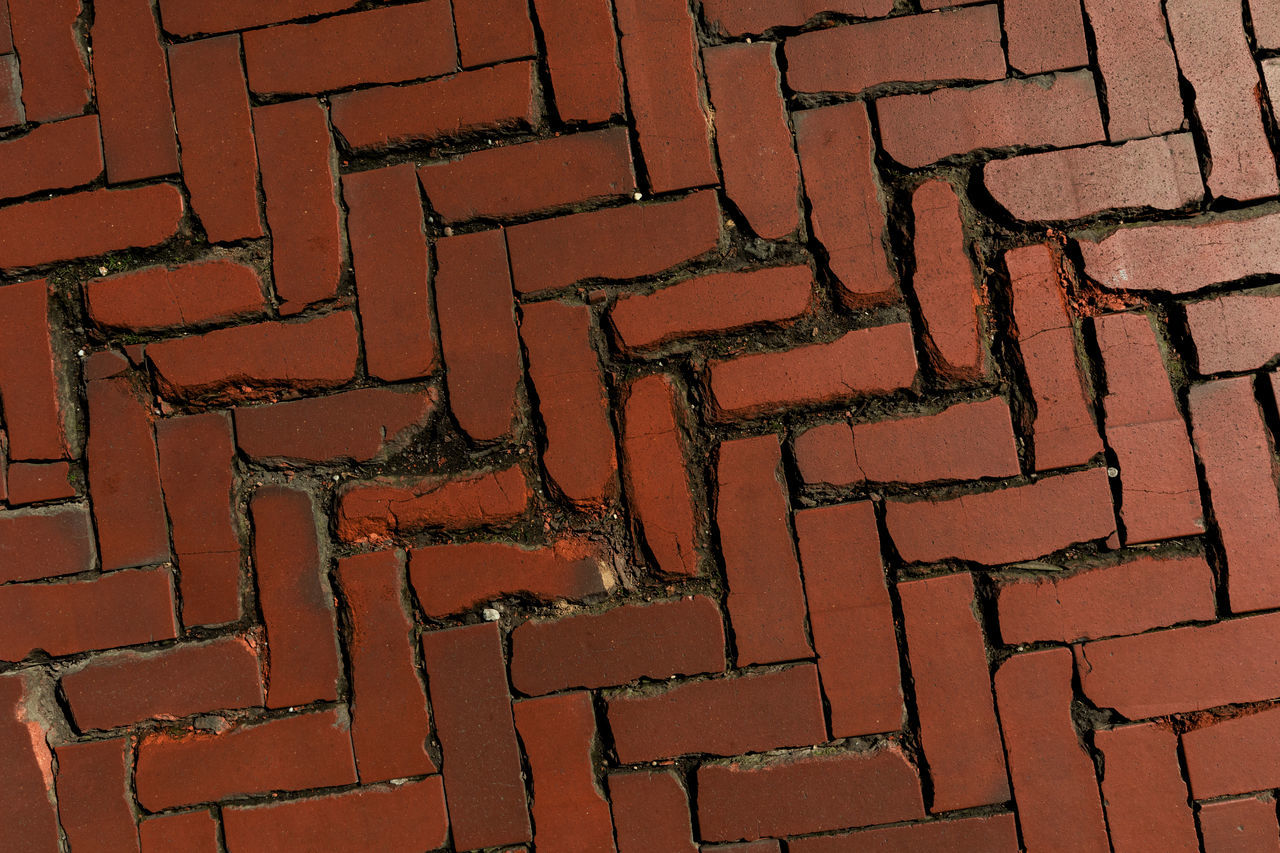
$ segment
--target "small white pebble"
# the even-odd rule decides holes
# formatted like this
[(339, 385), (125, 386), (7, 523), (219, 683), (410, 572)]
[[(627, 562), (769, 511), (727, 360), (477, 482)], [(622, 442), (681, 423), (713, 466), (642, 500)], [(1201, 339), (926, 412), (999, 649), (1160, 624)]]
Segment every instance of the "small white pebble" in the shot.
[(633, 199), (637, 201), (643, 199), (643, 193), (639, 191), (635, 191), (632, 195)]
[(1117, 468), (1113, 467), (1107, 467), (1107, 473), (1108, 477), (1113, 478), (1118, 477), (1120, 472)]
[(86, 351), (84, 349), (80, 349), (77, 353), (79, 357), (83, 357), (86, 355)]
[(492, 622), (497, 621), (502, 617), (499, 611), (493, 608), (484, 608), (482, 612), (482, 616), (485, 621)]
[(453, 229), (450, 227), (445, 227), (443, 230), (444, 235), (447, 237), (453, 235)]
[(336, 474), (334, 474), (332, 478), (337, 483), (340, 479), (340, 475)]
[(108, 268), (104, 266), (100, 266), (98, 269), (99, 274), (105, 276), (108, 272)]

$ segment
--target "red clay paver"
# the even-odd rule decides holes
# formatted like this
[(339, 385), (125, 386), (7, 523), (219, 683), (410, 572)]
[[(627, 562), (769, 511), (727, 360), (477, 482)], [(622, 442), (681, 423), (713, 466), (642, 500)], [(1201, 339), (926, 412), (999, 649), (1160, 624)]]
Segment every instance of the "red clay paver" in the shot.
[(1103, 756), (1105, 770), (1101, 783), (1113, 848), (1118, 853), (1133, 853), (1156, 846), (1163, 850), (1193, 853), (1199, 849), (1193, 814), (1188, 804), (1188, 792), (1179, 766), (1177, 737), (1172, 731), (1157, 724), (1150, 723), (1123, 726), (1096, 732), (1094, 742)]
[(966, 248), (959, 201), (953, 187), (945, 181), (929, 181), (917, 188), (912, 197), (914, 226), (915, 271), (912, 283), (927, 330), (928, 342), (935, 359), (935, 367), (942, 373), (973, 374), (982, 370), (983, 348), (979, 335), (977, 308), (979, 298)]
[(675, 774), (669, 770), (642, 770), (637, 772), (617, 772), (609, 774), (608, 781), (618, 853), (643, 853), (650, 850), (668, 850), (672, 853), (695, 853), (699, 849), (693, 839), (688, 794)]

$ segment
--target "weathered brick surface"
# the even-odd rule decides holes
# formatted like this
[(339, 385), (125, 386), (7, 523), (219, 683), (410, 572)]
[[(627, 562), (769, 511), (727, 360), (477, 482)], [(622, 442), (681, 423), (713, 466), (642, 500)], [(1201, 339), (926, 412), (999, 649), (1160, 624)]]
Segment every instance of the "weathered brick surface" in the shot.
[(1094, 35), (1099, 70), (1107, 90), (1109, 138), (1113, 141), (1146, 137), (1179, 129), (1185, 123), (1178, 70), (1162, 5), (1158, 0), (1084, 0), (1083, 4)]
[(678, 853), (694, 853), (699, 849), (693, 839), (688, 795), (675, 774), (669, 770), (643, 771), (636, 772), (618, 772), (609, 774), (608, 781), (618, 853), (641, 853), (648, 850), (662, 849)]
[(258, 273), (250, 266), (223, 260), (214, 260), (169, 268), (157, 267), (92, 280), (87, 283), (85, 293), (90, 316), (100, 325), (137, 332), (196, 326), (262, 314), (267, 307)]
[(915, 271), (912, 283), (927, 330), (928, 339), (938, 371), (971, 374), (981, 371), (983, 358), (976, 308), (979, 299), (975, 291), (973, 274), (964, 243), (965, 239), (959, 203), (954, 188), (944, 181), (929, 181), (917, 188), (912, 197), (914, 225)]
[(1193, 853), (1199, 849), (1193, 814), (1187, 803), (1188, 792), (1179, 767), (1177, 735), (1157, 724), (1137, 724), (1099, 731), (1095, 735), (1095, 745), (1103, 754), (1105, 769), (1101, 785), (1114, 850), (1135, 852), (1153, 845), (1165, 850)]
[(1186, 306), (1187, 325), (1195, 345), (1197, 367), (1201, 374), (1255, 370), (1270, 362), (1279, 352), (1280, 348), (1273, 340), (1274, 330), (1280, 322), (1280, 300), (1265, 292), (1249, 292), (1228, 295), (1191, 303)]
[(0, 143), (0, 198), (17, 198), (41, 191), (69, 189), (91, 183), (104, 172), (98, 119), (94, 116), (81, 116), (75, 118), (39, 125), (26, 134)]
[(1198, 813), (1198, 820), (1205, 851), (1212, 853), (1240, 850), (1267, 853), (1280, 848), (1280, 838), (1276, 837), (1276, 810), (1274, 800), (1262, 797), (1248, 797), (1201, 804)]

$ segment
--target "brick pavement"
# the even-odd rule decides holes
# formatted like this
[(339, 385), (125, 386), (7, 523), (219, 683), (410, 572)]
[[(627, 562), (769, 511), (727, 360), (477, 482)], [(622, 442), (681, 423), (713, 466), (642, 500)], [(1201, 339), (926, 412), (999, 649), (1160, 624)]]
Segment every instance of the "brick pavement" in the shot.
[(1280, 507), (1276, 438), (1280, 431), (1280, 224), (1275, 95), (1280, 98), (1280, 1), (1216, 0), (921, 0), (0, 0), (0, 767), (0, 850), (26, 852), (492, 851), (692, 853), (1280, 851)]

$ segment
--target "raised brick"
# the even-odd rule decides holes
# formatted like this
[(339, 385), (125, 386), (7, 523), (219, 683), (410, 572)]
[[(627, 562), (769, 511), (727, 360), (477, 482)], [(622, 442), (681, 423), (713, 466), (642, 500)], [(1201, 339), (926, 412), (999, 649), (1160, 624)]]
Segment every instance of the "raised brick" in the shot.
[(386, 551), (348, 557), (339, 561), (336, 574), (352, 629), (347, 653), (353, 698), (351, 705), (351, 735), (361, 784), (436, 772), (436, 766), (426, 750), (431, 733), (424, 688), (419, 676), (411, 634), (413, 627), (401, 596), (403, 585), (403, 558), (398, 552)]
[(458, 68), (451, 5), (437, 0), (373, 9), (312, 22), (249, 31), (243, 35), (244, 55), (250, 89), (259, 94), (310, 94), (375, 83), (393, 83), (446, 74)]
[(1098, 65), (1107, 93), (1109, 138), (1114, 141), (1144, 137), (1180, 129), (1184, 123), (1184, 108), (1180, 88), (1179, 75), (1164, 15), (1164, 4), (1155, 0), (1083, 0), (1094, 38)]
[(822, 424), (808, 429), (796, 435), (793, 441), (793, 453), (802, 480), (806, 483), (824, 483), (832, 485), (848, 485), (864, 481), (865, 477), (854, 453), (851, 427), (846, 421), (832, 424)]
[(130, 771), (129, 741), (126, 737), (108, 740), (69, 744), (58, 747), (54, 750), (58, 768), (56, 785), (59, 819), (68, 842), (82, 849), (93, 847), (124, 853), (139, 850), (139, 841), (128, 787)]
[(711, 102), (715, 111), (716, 142), (726, 192), (756, 234), (765, 239), (782, 239), (799, 227), (799, 172), (781, 90), (774, 44), (760, 43), (725, 45), (704, 50), (703, 55)]
[(232, 35), (169, 46), (168, 55), (175, 117), (181, 146), (183, 178), (191, 197), (191, 206), (212, 243), (259, 237), (265, 235), (258, 200), (258, 165), (247, 88), (241, 61), (239, 37)]
[(289, 848), (322, 850), (345, 853), (371, 848), (388, 851), (438, 849), (447, 842), (449, 824), (440, 777), (432, 777), (391, 787), (360, 788), (330, 796), (224, 809), (222, 813), (227, 847), (247, 853), (267, 853)]
[[(1280, 708), (1272, 707), (1258, 712), (1224, 720), (1184, 734), (1182, 740), (1191, 792), (1194, 799), (1204, 799), (1229, 794), (1236, 794), (1275, 787), (1280, 776), (1275, 768), (1280, 767)], [(1234, 661), (1233, 655), (1221, 662)]]
[(225, 0), (212, 6), (203, 0), (161, 0), (160, 9), (165, 31), (180, 36), (223, 32), (280, 23), (292, 19), (337, 12), (357, 4), (354, 0), (275, 0), (267, 6), (255, 0)]
[(95, 116), (83, 116), (36, 126), (25, 134), (0, 143), (0, 198), (16, 198), (42, 191), (68, 189), (90, 183), (103, 173), (102, 149), (99, 137), (98, 120)]
[(1127, 544), (1202, 534), (1205, 528), (1198, 481), (1187, 427), (1177, 407), (1160, 348), (1148, 314), (1134, 312), (1098, 317), (1093, 324), (1106, 370), (1107, 394), (1103, 400), (1107, 440), (1117, 460), (1122, 490), (1119, 513), (1123, 526), (1123, 541)]
[(698, 847), (693, 840), (688, 795), (672, 770), (648, 770), (636, 772), (614, 772), (609, 775), (608, 781), (618, 853), (647, 853), (658, 849), (672, 853), (697, 853)]
[(85, 506), (52, 509), (0, 513), (0, 583), (46, 578), (89, 571), (95, 566), (95, 551), (90, 514)]
[(656, 692), (618, 696), (608, 700), (608, 717), (619, 762), (638, 763), (696, 753), (725, 756), (822, 742), (826, 736), (816, 668), (809, 663), (784, 670), (684, 683)]
[(284, 314), (298, 313), (308, 304), (335, 296), (344, 260), (337, 198), (336, 157), (324, 109), (317, 100), (298, 100), (253, 108), (253, 121), (268, 223), (271, 231), (273, 282)]
[(838, 296), (844, 302), (856, 307), (866, 302), (887, 301), (898, 296), (898, 286), (885, 245), (885, 208), (874, 160), (872, 133), (866, 107), (861, 101), (796, 112), (793, 116), (797, 148), (804, 178), (805, 194), (809, 203), (813, 234), (828, 254), (828, 264), (839, 285)]
[(528, 621), (512, 631), (511, 680), (514, 687), (526, 694), (537, 695), (578, 687), (593, 688), (623, 684), (642, 678), (663, 679), (678, 675), (721, 672), (725, 669), (724, 631), (719, 610), (712, 599), (698, 596), (644, 605), (625, 605), (600, 613), (571, 616), (552, 621)]
[(904, 710), (897, 640), (874, 510), (869, 501), (798, 511), (794, 520), (808, 601), (810, 625), (824, 692), (831, 716), (831, 732), (836, 738), (899, 730), (903, 726)]
[[(356, 484), (340, 494), (337, 531), (339, 537), (348, 542), (383, 540), (393, 533), (410, 533), (428, 526), (466, 527), (513, 519), (523, 513), (529, 500), (529, 490), (519, 467), (513, 466), (498, 472), (484, 473), (461, 479), (427, 477), (404, 485), (378, 480)], [(395, 514), (389, 509), (395, 503)]]
[(702, 838), (713, 841), (751, 840), (766, 836), (781, 836), (907, 820), (924, 816), (917, 773), (900, 749), (895, 745), (871, 751), (790, 756), (751, 766), (729, 763), (703, 764), (698, 771), (698, 816)]
[[(887, 502), (888, 531), (904, 561), (934, 562), (952, 557), (990, 565), (1013, 562), (1047, 554), (1077, 543), (1109, 538), (1116, 528), (1108, 479), (1104, 469), (1089, 469), (998, 491), (962, 495), (951, 499)], [(1005, 524), (1005, 520), (1015, 517), (1020, 521), (1015, 525)]]
[(590, 343), (591, 317), (586, 307), (553, 302), (524, 305), (520, 333), (528, 352), (530, 377), (539, 401), (538, 409), (546, 432), (547, 447), (542, 456), (548, 475), (565, 496), (579, 505), (607, 502), (617, 491), (617, 466), (614, 436), (597, 356)]
[(1248, 200), (1275, 195), (1280, 189), (1277, 179), (1275, 158), (1269, 147), (1259, 104), (1260, 84), (1257, 67), (1248, 46), (1240, 4), (1222, 0), (1169, 0), (1165, 7), (1178, 58), (1178, 69), (1194, 90), (1195, 109), (1209, 149), (1213, 165), (1207, 175), (1207, 185), (1214, 196)]
[(810, 345), (787, 351), (755, 354), (711, 362), (709, 370), (710, 389), (720, 414), (730, 416), (750, 416), (775, 407), (834, 402), (863, 394), (888, 392), (912, 386), (916, 376), (917, 363), (909, 326), (905, 322), (851, 331), (830, 343)]
[(520, 344), (513, 312), (514, 301), (504, 231), (497, 229), (438, 239), (435, 244), (437, 266), (434, 287), (443, 359), (448, 368), (445, 376), (450, 408), (460, 427), (475, 441), (493, 440), (510, 433), (517, 406), (517, 395), (522, 380)]
[(852, 426), (852, 447), (860, 479), (876, 482), (927, 482), (935, 480), (972, 480), (990, 477), (1016, 476), (1020, 471), (1008, 402), (998, 397), (979, 402), (956, 404), (936, 414), (858, 424)]
[[(998, 600), (1000, 635), (1006, 645), (1042, 641), (1061, 642), (1137, 633), (1186, 621), (1215, 619), (1214, 575), (1202, 556), (1165, 558), (1141, 558), (1117, 565), (1094, 568), (1067, 575), (1052, 574), (1014, 580), (1000, 586)], [(1152, 596), (1151, 591), (1159, 589), (1161, 594)]]
[(1153, 849), (1166, 850), (1172, 853), (1197, 853), (1199, 847), (1193, 815), (1188, 804), (1188, 794), (1179, 763), (1177, 737), (1172, 731), (1157, 724), (1123, 726), (1094, 732), (1094, 742), (1104, 759), (1101, 787), (1113, 849), (1117, 853), (1138, 853)]
[(350, 459), (360, 462), (371, 460), (413, 427), (422, 425), (435, 410), (434, 395), (427, 391), (403, 392), (389, 388), (365, 388), (325, 397), (297, 400), (234, 410), (238, 446), (250, 458), (281, 458), (311, 462), (326, 462), (338, 459)]
[(1004, 7), (1003, 22), (1008, 45), (1009, 63), (1011, 67), (1025, 74), (1032, 74), (1087, 65), (1089, 60), (1082, 15), (1079, 0), (1009, 0)]
[(95, 3), (91, 34), (93, 50), (92, 65), (107, 176), (111, 183), (123, 183), (177, 173), (179, 169), (178, 147), (170, 98), (170, 84), (165, 51), (159, 40), (159, 30), (150, 0), (100, 0)]
[(1271, 439), (1256, 400), (1250, 376), (1192, 386), (1189, 395), (1193, 437), (1213, 506), (1217, 530), (1226, 558), (1226, 586), (1232, 612), (1241, 612), (1276, 606), (1280, 601), (1280, 581), (1274, 569), (1280, 559), (1280, 501), (1277, 497), (1276, 477)]
[(215, 853), (218, 849), (218, 825), (209, 810), (161, 815), (140, 821), (138, 830), (142, 853), (168, 853), (168, 851), (181, 850), (191, 853)]
[(461, 850), (525, 842), (532, 838), (521, 766), (521, 755), (514, 728), (500, 629), (495, 622), (423, 633), (422, 642), (434, 718), (442, 749), (442, 762), (454, 843)]
[(1267, 291), (1226, 294), (1209, 300), (1191, 303), (1185, 306), (1186, 322), (1195, 345), (1197, 369), (1202, 375), (1228, 371), (1247, 371), (1259, 369), (1280, 353), (1280, 346), (1277, 342), (1277, 331), (1280, 327), (1280, 299)]
[(146, 570), (113, 572), (90, 580), (61, 584), (11, 584), (0, 588), (0, 661), (21, 661), (37, 648), (53, 656), (58, 656), (171, 639), (177, 635), (170, 570), (158, 567)]
[(453, 0), (453, 17), (462, 67), (466, 68), (534, 55), (537, 50), (533, 28), (529, 15), (529, 0)]
[(597, 783), (593, 755), (598, 748), (594, 711), (590, 693), (574, 692), (555, 696), (523, 700), (514, 704), (514, 715), (532, 775), (532, 816), (536, 829), (535, 842), (546, 849), (570, 851), (614, 851), (614, 837), (609, 805)]
[(911, 196), (915, 229), (914, 242), (915, 268), (912, 287), (920, 307), (933, 357), (940, 372), (972, 375), (982, 371), (984, 354), (979, 335), (977, 308), (979, 297), (975, 289), (974, 273), (965, 246), (965, 235), (960, 213), (959, 200), (952, 185), (938, 179), (921, 184)]
[(620, 114), (624, 111), (623, 79), (618, 50), (612, 6), (608, 0), (534, 0), (559, 116), (564, 121), (600, 122)]
[(351, 148), (360, 149), (426, 141), (487, 129), (514, 129), (537, 125), (541, 117), (541, 106), (537, 93), (533, 62), (523, 61), (483, 68), (416, 85), (379, 87), (332, 96), (331, 103), (333, 125)]
[(893, 0), (745, 0), (704, 0), (703, 11), (709, 23), (717, 29), (730, 35), (761, 33), (776, 26), (798, 27), (823, 11), (831, 11), (858, 17), (876, 17), (886, 15), (893, 9)]
[(343, 180), (343, 194), (349, 209), (348, 224), (368, 371), (376, 378), (391, 381), (414, 378), (428, 374), (436, 365), (436, 347), (431, 327), (431, 299), (429, 283), (429, 258), (418, 186), (411, 164), (346, 175)]
[[(308, 390), (334, 387), (350, 381), (355, 376), (358, 347), (354, 319), (349, 311), (341, 311), (294, 323), (266, 322), (155, 343), (147, 346), (147, 355), (157, 371), (160, 387), (167, 394), (184, 398), (228, 394), (238, 399), (269, 396), (273, 390), (286, 386), (293, 390)], [(300, 360), (297, 353), (305, 353), (306, 357)]]
[(88, 68), (87, 52), (77, 25), (82, 9), (82, 0), (8, 0), (14, 49), (22, 59), (22, 97), (27, 121), (43, 122), (82, 114), (90, 101), (92, 83)]
[(0, 339), (0, 399), (3, 403), (9, 460), (65, 458), (70, 455), (53, 350), (51, 326), (48, 310), (49, 286), (45, 279), (6, 285), (0, 289), (0, 315), (5, 318), (7, 332)]
[(233, 725), (217, 733), (159, 732), (143, 737), (138, 747), (135, 781), (138, 802), (145, 810), (154, 811), (190, 804), (220, 800), (232, 795), (301, 790), (355, 783), (356, 774), (348, 732), (338, 712), (330, 710), (277, 718), (265, 722)]
[(967, 89), (941, 89), (930, 93), (891, 96), (876, 102), (884, 150), (901, 164), (915, 169), (944, 158), (980, 149), (1030, 145), (1064, 147), (1101, 141), (1103, 132), (1093, 76), (1088, 70), (1050, 75), (1042, 79), (1012, 79)]
[(91, 319), (98, 325), (138, 332), (197, 326), (262, 314), (267, 307), (258, 273), (249, 265), (219, 259), (167, 267), (154, 267), (86, 281), (85, 294)]
[(521, 293), (567, 288), (581, 281), (595, 278), (626, 279), (651, 275), (716, 249), (721, 237), (720, 207), (714, 192), (704, 190), (671, 202), (633, 204), (517, 225), (506, 230), (515, 289)]
[(789, 38), (786, 43), (788, 87), (798, 92), (842, 91), (855, 93), (882, 83), (942, 80), (997, 80), (1005, 76), (1006, 68), (1001, 42), (1000, 17), (994, 4), (915, 16), (904, 16), (882, 21), (820, 29)]
[(29, 716), (42, 699), (33, 670), (0, 675), (0, 706), (6, 710), (0, 718), (0, 759), (6, 769), (5, 797), (0, 798), (0, 822), (10, 834), (5, 841), (17, 853), (52, 853), (61, 850), (58, 816), (53, 794), (53, 754), (38, 722)]
[(1280, 837), (1277, 833), (1276, 802), (1266, 795), (1262, 797), (1252, 797), (1200, 804), (1198, 813), (1201, 835), (1206, 853), (1273, 853), (1280, 850)]
[(964, 573), (898, 583), (923, 749), (933, 783), (932, 812), (947, 811), (1008, 801), (1010, 794), (990, 684), (985, 637), (974, 612), (977, 605), (972, 576)]
[(479, 150), (441, 162), (428, 163), (418, 168), (418, 175), (432, 209), (447, 221), (466, 220), (481, 217), (504, 217), (596, 199), (630, 194), (636, 185), (626, 128), (612, 128), (593, 132), (569, 134), (526, 143)]
[(1003, 813), (992, 815), (871, 829), (853, 833), (793, 839), (787, 843), (790, 853), (846, 853), (851, 850), (880, 850), (886, 853), (926, 853), (945, 850), (961, 851), (970, 850), (988, 853), (1013, 853), (1021, 849), (1018, 842), (1016, 821), (1012, 814)]
[(771, 435), (721, 443), (717, 471), (716, 521), (728, 588), (726, 602), (735, 639), (737, 666), (797, 659), (812, 656), (805, 630), (805, 595), (789, 524), (790, 509), (778, 439)]
[(178, 229), (184, 210), (183, 198), (175, 186), (167, 183), (126, 189), (99, 189), (58, 197), (27, 202), (0, 208), (0, 268), (8, 269), (34, 266), (92, 256), (123, 249), (155, 246), (168, 240)]
[(1117, 146), (1101, 145), (1024, 155), (986, 163), (983, 173), (984, 183), (994, 199), (1019, 220), (1064, 220), (1086, 217), (1108, 209), (1131, 208), (1179, 209), (1203, 198), (1204, 190), (1193, 139), (1190, 133), (1179, 133), (1168, 136), (1136, 140)]
[(13, 462), (7, 466), (7, 500), (11, 506), (66, 499), (76, 497), (76, 488), (70, 480), (71, 470), (69, 462), (34, 463)]
[(681, 402), (678, 389), (666, 374), (655, 374), (639, 378), (630, 385), (626, 396), (622, 451), (629, 506), (643, 543), (660, 572), (673, 575), (692, 575), (698, 572), (699, 556), (696, 547), (698, 529), (690, 486), (685, 449), (680, 427)]

